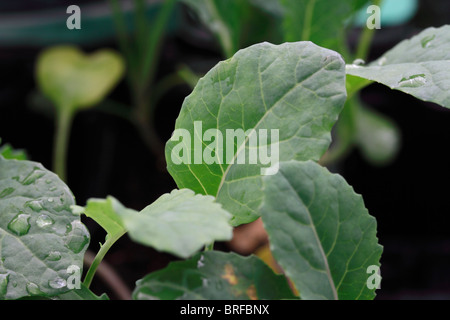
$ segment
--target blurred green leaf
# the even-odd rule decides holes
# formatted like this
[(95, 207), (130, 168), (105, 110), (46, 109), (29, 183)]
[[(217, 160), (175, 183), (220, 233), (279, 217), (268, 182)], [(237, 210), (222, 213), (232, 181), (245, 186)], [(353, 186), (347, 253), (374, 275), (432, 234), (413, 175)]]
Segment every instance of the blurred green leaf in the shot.
[(401, 136), (400, 131), (396, 124), (388, 117), (361, 105), (357, 110), (356, 115), (356, 143), (359, 147), (365, 159), (370, 163), (374, 165), (384, 165), (388, 164), (394, 160), (398, 153), (401, 145)]
[[(20, 150), (15, 149), (9, 144), (5, 144), (0, 147), (0, 155), (7, 159), (27, 160), (27, 155), (25, 150), (18, 149)], [(2, 139), (0, 137), (0, 145), (1, 143)]]
[(76, 47), (70, 46), (57, 46), (44, 50), (38, 57), (36, 69), (36, 75), (37, 81), (42, 92), (60, 109), (67, 109), (74, 110), (92, 107), (101, 101), (112, 89), (119, 81), (123, 75), (124, 71), (124, 64), (120, 55), (112, 50), (107, 49), (103, 49), (88, 55), (86, 55)]

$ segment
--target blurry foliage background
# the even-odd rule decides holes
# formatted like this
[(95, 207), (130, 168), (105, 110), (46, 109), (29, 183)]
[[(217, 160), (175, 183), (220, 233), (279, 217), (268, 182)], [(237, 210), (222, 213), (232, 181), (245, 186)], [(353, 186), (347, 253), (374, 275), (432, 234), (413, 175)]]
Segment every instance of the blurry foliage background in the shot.
[[(434, 298), (450, 299), (450, 206), (447, 200), (450, 171), (446, 163), (449, 138), (450, 110), (422, 101), (375, 83), (362, 91), (362, 99), (375, 110), (392, 118), (401, 129), (402, 143), (398, 157), (386, 167), (371, 166), (356, 149), (341, 163), (332, 169), (340, 172), (363, 198), (369, 211), (378, 221), (378, 236), (384, 248), (382, 259), (382, 287), (376, 299)], [(25, 150), (31, 159), (51, 169), (54, 122), (51, 107), (37, 92), (34, 71), (37, 55), (46, 47), (57, 44), (77, 44), (87, 53), (106, 47), (119, 50), (108, 1), (79, 0), (75, 1), (41, 0), (37, 1), (4, 1), (0, 3), (0, 136), (3, 142)], [(69, 149), (68, 182), (79, 204), (84, 205), (88, 198), (112, 195), (128, 207), (141, 209), (163, 194), (176, 187), (172, 179), (145, 145), (134, 125), (117, 116), (121, 109), (115, 108), (116, 104), (129, 105), (132, 97), (124, 79), (105, 102), (90, 110), (80, 112), (74, 120)], [(177, 5), (169, 20), (161, 48), (156, 73), (157, 80), (177, 70), (180, 65), (187, 65), (198, 74), (203, 74), (224, 57), (216, 40), (210, 32), (197, 21), (191, 11)], [(402, 40), (429, 26), (439, 26), (450, 23), (450, 2), (446, 0), (410, 1), (403, 14), (385, 17), (386, 24), (375, 34), (369, 60), (373, 60)], [(173, 257), (136, 244), (124, 237), (105, 258), (133, 289), (135, 280), (154, 270), (164, 267)], [(161, 97), (155, 109), (156, 131), (163, 143), (169, 138), (182, 103), (191, 90), (189, 84), (180, 84), (172, 88)], [(268, 13), (261, 10), (247, 14), (246, 24), (242, 26), (242, 43), (246, 45), (265, 40), (279, 43), (282, 39), (272, 24)], [(75, 3), (81, 7), (82, 30), (68, 30), (65, 25), (67, 17), (66, 7)], [(95, 252), (105, 235), (102, 229), (87, 219), (86, 223), (92, 235), (91, 247)], [(146, 17), (150, 20), (154, 19), (160, 7), (159, 1), (147, 1)], [(132, 1), (123, 1), (128, 27), (132, 31), (133, 22)], [(349, 33), (348, 42), (354, 48), (361, 28), (356, 27)], [(101, 281), (95, 281), (92, 288), (97, 294), (108, 290)], [(256, 38), (246, 39), (247, 34), (254, 34)]]

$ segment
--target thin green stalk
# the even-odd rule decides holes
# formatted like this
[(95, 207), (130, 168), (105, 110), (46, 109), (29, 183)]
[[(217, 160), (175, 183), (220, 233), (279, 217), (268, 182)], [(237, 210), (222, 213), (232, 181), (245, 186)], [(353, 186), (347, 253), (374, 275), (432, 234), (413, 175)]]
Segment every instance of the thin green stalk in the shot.
[(128, 68), (127, 77), (132, 86), (138, 82), (135, 62), (136, 60), (133, 55), (132, 48), (128, 39), (127, 29), (126, 22), (124, 15), (120, 6), (118, 0), (109, 0), (112, 11), (114, 24), (115, 25), (118, 41), (119, 46), (121, 51), (124, 55), (127, 63)]
[(341, 112), (339, 120), (336, 126), (336, 141), (335, 145), (330, 148), (320, 160), (320, 164), (323, 166), (328, 166), (339, 161), (348, 155), (354, 145), (354, 141), (356, 133), (356, 117), (358, 110), (357, 97), (354, 96), (346, 101), (343, 111)]
[(224, 56), (228, 58), (232, 57), (235, 52), (235, 48), (233, 48), (233, 44), (229, 29), (228, 28), (223, 21), (213, 1), (214, 0), (207, 0), (206, 3), (207, 9), (214, 18), (214, 19), (217, 24), (217, 30), (218, 36), (222, 49)]
[(101, 247), (94, 259), (87, 273), (83, 282), (84, 285), (88, 288), (89, 288), (98, 267), (106, 254), (115, 242), (126, 233), (124, 231), (123, 233), (117, 234), (111, 237), (110, 238), (109, 234), (105, 242)]
[(135, 22), (136, 36), (137, 44), (137, 48), (139, 55), (139, 61), (145, 58), (144, 56), (145, 50), (146, 36), (149, 29), (146, 17), (146, 8), (144, 0), (134, 0)]
[(57, 114), (55, 127), (53, 154), (53, 171), (59, 176), (61, 180), (67, 182), (66, 169), (67, 163), (67, 159), (68, 147), (70, 135), (71, 127), (74, 115), (73, 108), (67, 107), (62, 107), (58, 109)]
[[(162, 3), (162, 7), (155, 22), (151, 27), (149, 31), (148, 38), (148, 42), (146, 43), (145, 50), (143, 53), (143, 60), (141, 65), (142, 69), (142, 77), (141, 79), (145, 87), (151, 83), (153, 79), (156, 70), (157, 55), (159, 50), (159, 46), (162, 38), (164, 34), (164, 30), (177, 0), (164, 0)], [(146, 39), (144, 38), (142, 41)]]
[(192, 71), (187, 65), (181, 65), (177, 72), (178, 76), (184, 80), (191, 88), (192, 89), (194, 89), (198, 82), (200, 78), (200, 76), (199, 76)]
[(213, 251), (214, 249), (214, 242), (212, 242), (212, 243), (206, 246), (205, 245), (204, 251)]
[[(356, 58), (362, 59), (365, 60), (368, 58), (368, 55), (373, 38), (375, 31), (375, 29), (370, 29), (366, 27), (363, 27), (363, 30), (360, 37), (359, 42), (356, 53)], [(377, 6), (380, 6), (382, 0), (373, 0), (373, 4)]]
[(310, 38), (311, 29), (313, 14), (316, 0), (310, 0), (307, 5), (305, 12), (304, 23), (302, 31), (301, 40), (304, 41), (308, 41)]

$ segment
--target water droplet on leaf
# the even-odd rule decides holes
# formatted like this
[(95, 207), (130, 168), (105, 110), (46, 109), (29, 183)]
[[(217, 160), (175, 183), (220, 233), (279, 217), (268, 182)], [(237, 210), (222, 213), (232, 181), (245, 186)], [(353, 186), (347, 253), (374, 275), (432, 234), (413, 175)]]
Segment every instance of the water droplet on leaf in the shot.
[(378, 66), (384, 66), (386, 64), (387, 60), (387, 58), (385, 57), (381, 57), (378, 61)]
[(415, 74), (417, 75), (413, 75), (407, 78), (402, 78), (398, 83), (399, 87), (411, 87), (416, 88), (414, 87), (419, 87), (425, 84), (426, 82), (425, 74)]
[(10, 187), (3, 189), (0, 193), (0, 198), (3, 198), (9, 195), (15, 191), (15, 189)]
[(34, 283), (30, 282), (28, 284), (27, 282), (26, 288), (27, 292), (31, 295), (42, 295), (43, 293), (40, 289), (38, 285)]
[(27, 202), (25, 205), (25, 207), (29, 207), (30, 208), (34, 211), (36, 212), (40, 212), (43, 208), (41, 202), (38, 200), (34, 200)]
[(436, 36), (436, 35), (432, 34), (434, 35), (427, 36), (423, 38), (422, 37), (421, 44), (422, 48), (426, 48), (430, 46), (432, 42), (432, 40), (434, 40)]
[(24, 185), (29, 185), (34, 183), (40, 178), (45, 175), (45, 172), (36, 167), (35, 167), (31, 173), (27, 176), (25, 177), (21, 183)]
[(29, 221), (30, 215), (21, 213), (22, 214), (18, 214), (13, 220), (12, 219), (8, 225), (8, 229), (17, 235), (21, 236), (27, 234), (29, 230), (30, 226)]
[(362, 59), (357, 59), (355, 60), (354, 60), (352, 64), (358, 66), (365, 65), (365, 61)]
[(8, 283), (9, 281), (9, 274), (7, 273), (3, 274), (0, 274), (0, 298), (4, 298), (6, 296)]
[(61, 253), (58, 251), (51, 251), (47, 257), (48, 260), (53, 261), (59, 261), (61, 258)]
[(36, 224), (41, 228), (45, 227), (54, 223), (54, 220), (47, 215), (43, 214), (44, 215), (40, 215), (36, 221)]
[(82, 223), (78, 221), (74, 221), (72, 224), (67, 226), (67, 230), (65, 243), (66, 247), (67, 247), (75, 253), (81, 252), (89, 242), (89, 234), (86, 228)]
[(58, 289), (62, 288), (66, 286), (66, 280), (63, 279), (59, 277), (57, 277), (54, 279), (49, 281), (49, 285), (51, 288)]

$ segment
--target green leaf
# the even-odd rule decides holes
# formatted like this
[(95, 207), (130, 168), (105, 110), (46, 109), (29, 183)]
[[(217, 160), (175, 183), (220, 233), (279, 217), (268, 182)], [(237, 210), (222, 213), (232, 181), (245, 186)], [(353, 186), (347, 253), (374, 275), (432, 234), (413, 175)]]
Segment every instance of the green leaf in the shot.
[(80, 285), (82, 286), (78, 289), (74, 289), (67, 292), (56, 297), (55, 296), (55, 300), (109, 300), (109, 298), (104, 292), (100, 297), (95, 294), (88, 288), (83, 284)]
[(356, 118), (356, 142), (367, 161), (374, 165), (386, 165), (393, 161), (399, 152), (401, 141), (400, 131), (396, 124), (388, 117), (366, 107), (362, 106), (357, 109)]
[[(310, 42), (299, 42), (279, 45), (263, 43), (241, 50), (230, 59), (219, 63), (200, 80), (191, 94), (185, 100), (175, 126), (175, 133), (166, 145), (166, 159), (169, 171), (179, 188), (189, 188), (198, 193), (213, 195), (234, 216), (232, 222), (234, 226), (255, 220), (260, 216), (256, 209), (261, 201), (261, 174), (271, 174), (264, 170), (277, 162), (294, 159), (301, 160), (319, 160), (330, 144), (330, 131), (343, 107), (346, 97), (344, 63), (340, 55), (335, 52), (317, 46)], [(251, 164), (250, 154), (263, 153), (265, 149), (271, 149), (269, 162), (259, 157), (256, 164)], [(254, 128), (243, 140), (227, 138), (227, 130), (244, 132)], [(196, 163), (196, 158), (213, 153), (210, 149), (215, 149), (212, 161)], [(204, 135), (210, 128), (216, 135), (212, 142), (205, 142)], [(251, 146), (255, 137), (258, 141), (258, 147)], [(263, 140), (263, 130), (267, 132), (267, 140)], [(233, 156), (226, 159), (227, 152)], [(219, 136), (224, 137), (221, 144)], [(238, 162), (243, 159), (244, 164)]]
[[(2, 156), (6, 159), (26, 160), (27, 159), (27, 155), (25, 151), (23, 150), (19, 150), (13, 149), (11, 145), (9, 144), (4, 144), (4, 145), (0, 147), (0, 156)], [(1, 140), (0, 138), (0, 142), (1, 144)]]
[(72, 214), (69, 206), (74, 205), (74, 198), (67, 186), (53, 173), (47, 170), (39, 163), (28, 161), (6, 160), (0, 156), (0, 299), (16, 299), (28, 296), (52, 296), (67, 292), (66, 281), (71, 274), (67, 269), (74, 266), (82, 270), (84, 253), (88, 246), (90, 238), (88, 230), (81, 222), (79, 216)]
[(82, 108), (92, 107), (102, 100), (108, 94), (121, 78), (124, 72), (124, 64), (120, 55), (113, 51), (108, 49), (102, 49), (87, 56), (77, 48), (72, 46), (56, 46), (47, 49), (39, 55), (36, 70), (36, 75), (37, 81), (42, 92), (60, 109), (65, 109), (76, 110)]
[(196, 195), (192, 190), (184, 189), (182, 190), (174, 190), (169, 194), (165, 194), (138, 213), (130, 210), (122, 215), (123, 222), (127, 229), (131, 239), (137, 242), (174, 255), (182, 258), (186, 258), (192, 255), (204, 246), (216, 241), (224, 241), (232, 239), (232, 229), (229, 224), (230, 214), (221, 208), (220, 204), (214, 202), (214, 198), (210, 196)]
[(346, 69), (348, 74), (374, 81), (384, 84), (392, 89), (404, 92), (424, 101), (433, 102), (445, 107), (450, 108), (450, 79), (448, 70), (450, 70), (450, 26), (446, 25), (439, 28), (429, 28), (408, 40), (404, 40), (381, 57), (367, 66), (353, 65), (348, 65)]
[(272, 252), (275, 258), (299, 291), (301, 299), (374, 299), (375, 291), (367, 286), (368, 277), (367, 268), (372, 265), (378, 266), (382, 250), (376, 235), (376, 220), (368, 214), (361, 196), (357, 195), (341, 176), (331, 173), (326, 169), (311, 161), (305, 162), (292, 161), (281, 163), (280, 170), (276, 175), (264, 178), (265, 200), (261, 208), (263, 223), (268, 233)]
[(200, 253), (188, 260), (170, 263), (166, 268), (152, 273), (137, 281), (136, 288), (133, 293), (133, 299), (140, 300), (158, 299), (165, 300), (183, 299), (188, 300), (245, 300), (268, 299), (297, 299), (293, 294), (284, 276), (275, 274), (265, 263), (255, 256), (242, 257), (234, 253), (228, 253), (213, 251)]
[(132, 210), (126, 208), (117, 200), (113, 197), (110, 196), (105, 199), (90, 199), (88, 200), (85, 208), (79, 207), (74, 209), (81, 213), (82, 212), (87, 216), (91, 218), (99, 224), (107, 233), (109, 237), (119, 237), (127, 232), (121, 219), (121, 215), (127, 212)]
[(289, 42), (302, 40), (305, 41), (309, 40), (320, 46), (335, 50), (341, 52), (345, 44), (345, 37), (346, 21), (359, 10), (362, 6), (368, 2), (367, 0), (351, 0), (339, 1), (339, 4), (331, 4), (326, 0), (280, 0), (285, 12), (283, 21), (285, 40)]

